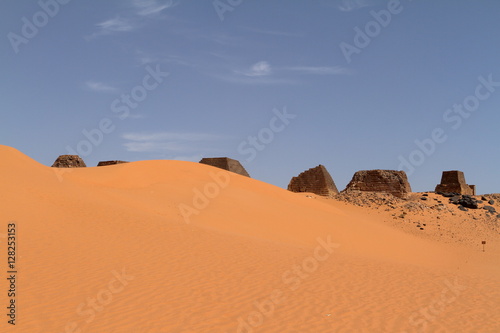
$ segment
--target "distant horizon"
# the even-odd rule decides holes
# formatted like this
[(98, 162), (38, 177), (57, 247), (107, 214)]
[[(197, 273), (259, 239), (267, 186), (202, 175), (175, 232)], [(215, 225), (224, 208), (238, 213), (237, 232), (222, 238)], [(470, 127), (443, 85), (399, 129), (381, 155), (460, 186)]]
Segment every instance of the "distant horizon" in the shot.
[[(298, 175), (303, 172), (321, 165), (325, 166), (325, 167), (332, 177), (335, 184), (339, 189), (339, 192), (345, 191), (346, 187), (350, 180), (343, 186), (339, 187), (337, 182), (334, 177), (328, 169), (329, 168), (321, 163), (301, 171), (294, 175), (290, 176), (290, 180)], [(145, 161), (152, 161), (150, 160), (146, 160), (128, 161), (120, 159), (104, 159), (96, 162), (95, 165), (89, 165), (82, 156), (77, 155), (84, 161), (87, 167), (99, 167), (98, 164), (100, 162), (115, 161), (119, 161), (129, 163)], [(443, 170), (440, 175), (439, 180), (436, 184), (433, 189), (428, 190), (418, 191), (414, 190), (413, 185), (409, 179), (410, 186), (412, 187), (412, 193), (434, 192), (436, 187), (441, 181), (441, 177), (443, 172), (452, 171), (462, 171), (460, 170)], [(234, 158), (227, 156), (205, 156), (201, 158), (228, 158), (233, 159), (240, 162), (245, 169), (246, 169), (245, 165), (238, 160)], [(401, 171), (405, 171), (403, 170), (379, 169), (360, 169), (353, 172), (353, 176), (358, 171), (378, 170)], [(201, 159), (197, 161), (173, 160), (157, 159), (159, 161), (179, 161), (196, 163), (200, 163)], [(476, 195), (478, 196), (490, 194), (496, 194), (500, 192), (477, 192)], [(74, 155), (72, 154), (61, 154), (63, 155), (58, 155), (50, 165), (42, 164), (51, 168), (53, 164), (60, 156), (69, 155)], [(476, 185), (476, 192), (478, 187), (477, 184), (470, 184), (467, 180), (467, 175), (465, 175), (466, 183), (469, 185)], [(253, 177), (250, 173), (250, 178), (262, 181), (264, 180)], [(288, 186), (288, 183), (285, 187), (277, 186), (286, 190)], [(17, 148), (11, 147), (15, 149)], [(275, 184), (269, 183), (273, 185)]]

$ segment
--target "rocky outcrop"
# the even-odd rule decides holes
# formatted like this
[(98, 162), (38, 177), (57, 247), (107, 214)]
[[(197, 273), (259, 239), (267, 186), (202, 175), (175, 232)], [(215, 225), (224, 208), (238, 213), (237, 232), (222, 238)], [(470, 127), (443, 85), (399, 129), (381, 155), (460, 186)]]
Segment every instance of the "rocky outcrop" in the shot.
[(465, 195), (475, 195), (475, 186), (466, 184), (464, 173), (461, 171), (454, 170), (450, 171), (443, 171), (441, 181), (441, 183), (436, 186), (435, 191), (437, 193), (455, 193)]
[(217, 158), (203, 158), (199, 163), (210, 165), (219, 168), (239, 174), (247, 177), (251, 177), (239, 161), (230, 158), (224, 157), (219, 157)]
[(294, 192), (309, 192), (314, 193), (318, 195), (325, 196), (329, 196), (334, 195), (339, 193), (335, 184), (331, 176), (327, 170), (322, 164), (318, 166), (310, 169), (303, 172), (296, 177), (292, 178), (288, 186), (288, 190)]
[(77, 155), (60, 155), (53, 164), (52, 167), (61, 168), (73, 168), (86, 167), (86, 165), (82, 158)]
[(400, 198), (405, 197), (411, 191), (411, 187), (408, 181), (406, 173), (403, 171), (387, 170), (364, 170), (356, 172), (344, 191), (357, 191), (376, 192), (389, 193)]
[(110, 161), (100, 161), (97, 166), (106, 166), (120, 164), (125, 163), (129, 163), (126, 161), (116, 160), (112, 160)]

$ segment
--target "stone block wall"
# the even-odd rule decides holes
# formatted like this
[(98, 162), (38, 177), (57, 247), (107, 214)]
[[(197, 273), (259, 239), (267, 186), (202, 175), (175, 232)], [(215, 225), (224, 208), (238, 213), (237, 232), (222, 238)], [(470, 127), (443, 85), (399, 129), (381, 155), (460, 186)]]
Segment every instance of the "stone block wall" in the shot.
[(294, 192), (308, 192), (323, 196), (327, 196), (334, 195), (339, 193), (335, 184), (331, 176), (327, 170), (322, 164), (318, 166), (310, 169), (303, 172), (296, 177), (292, 178), (288, 186), (288, 190)]
[(86, 165), (82, 158), (77, 155), (60, 155), (53, 164), (52, 167), (63, 168), (71, 168), (86, 167)]
[(219, 157), (217, 158), (203, 158), (199, 163), (205, 164), (220, 168), (229, 171), (248, 177), (251, 177), (239, 161), (230, 158), (224, 157)]
[(404, 197), (411, 192), (411, 187), (408, 181), (406, 173), (403, 171), (387, 170), (363, 170), (355, 173), (352, 179), (344, 191), (359, 191), (376, 192), (389, 193), (397, 197)]
[(435, 191), (445, 193), (456, 193), (468, 195), (475, 195), (475, 185), (469, 185), (466, 183), (464, 174), (462, 171), (454, 170), (449, 171), (443, 171), (441, 181), (441, 183), (436, 186)]
[(127, 161), (113, 160), (109, 161), (100, 161), (97, 166), (106, 166), (120, 164), (124, 163), (128, 163)]

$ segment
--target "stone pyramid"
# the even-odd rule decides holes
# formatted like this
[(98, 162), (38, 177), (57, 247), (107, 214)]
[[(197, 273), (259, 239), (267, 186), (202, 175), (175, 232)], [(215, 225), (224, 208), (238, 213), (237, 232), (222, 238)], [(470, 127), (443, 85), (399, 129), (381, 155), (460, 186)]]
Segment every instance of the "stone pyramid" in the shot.
[(53, 164), (52, 167), (61, 168), (71, 168), (86, 167), (85, 163), (81, 157), (77, 155), (60, 155)]
[(303, 172), (296, 177), (292, 178), (288, 186), (288, 190), (294, 192), (309, 192), (317, 194), (317, 195), (326, 196), (334, 195), (339, 193), (335, 184), (331, 176), (327, 170), (322, 164), (318, 166), (310, 169)]
[(247, 177), (251, 177), (248, 173), (238, 160), (230, 159), (232, 158), (222, 157), (218, 157), (216, 158), (203, 158), (199, 163), (210, 165), (219, 168), (239, 174)]
[(455, 193), (469, 195), (475, 195), (475, 185), (469, 185), (466, 183), (464, 173), (461, 171), (453, 170), (451, 171), (443, 171), (441, 181), (441, 183), (436, 186), (435, 191), (445, 193)]
[(403, 171), (387, 170), (363, 170), (356, 172), (344, 191), (359, 191), (376, 192), (389, 193), (397, 197), (404, 197), (411, 192), (411, 187), (408, 181), (406, 173)]
[(100, 161), (97, 166), (104, 166), (120, 164), (125, 163), (129, 163), (126, 161), (116, 160), (112, 160), (110, 161)]

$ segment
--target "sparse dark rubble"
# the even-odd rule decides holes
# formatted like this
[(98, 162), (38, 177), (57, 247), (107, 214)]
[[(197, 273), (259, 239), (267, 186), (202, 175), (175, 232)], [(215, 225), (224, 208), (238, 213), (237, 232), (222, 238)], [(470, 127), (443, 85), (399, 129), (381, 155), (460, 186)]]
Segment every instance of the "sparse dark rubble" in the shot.
[(495, 207), (489, 206), (484, 206), (483, 209), (492, 214), (495, 214), (496, 212), (496, 211)]
[(468, 211), (468, 208), (465, 207), (461, 205), (459, 205), (458, 208), (459, 210), (464, 211)]
[[(376, 209), (382, 209), (387, 211), (394, 210), (399, 210), (416, 213), (426, 211), (447, 212), (454, 215), (457, 211), (453, 209), (453, 205), (459, 210), (464, 212), (477, 211), (476, 216), (481, 210), (485, 213), (483, 216), (492, 218), (498, 213), (495, 207), (487, 205), (481, 207), (480, 201), (469, 195), (455, 195), (448, 199), (449, 204), (445, 204), (436, 197), (429, 197), (428, 195), (415, 193), (406, 198), (399, 198), (387, 193), (363, 192), (344, 192), (334, 196), (333, 199), (341, 201), (362, 207), (370, 207)], [(405, 216), (398, 216), (402, 218)], [(474, 215), (472, 218), (475, 219)]]
[(346, 191), (334, 196), (334, 199), (362, 207), (369, 207), (377, 209), (391, 210), (400, 209), (406, 210), (412, 212), (421, 212), (430, 209), (439, 209), (434, 206), (429, 206), (429, 204), (416, 201), (412, 201), (406, 198), (399, 198), (388, 193), (366, 192), (352, 192)]
[[(487, 212), (492, 214), (496, 213), (496, 209), (490, 205), (495, 205), (495, 200), (489, 198), (494, 197), (496, 198), (496, 195), (485, 195), (481, 196), (481, 200), (477, 199), (473, 196), (469, 195), (460, 195), (456, 193), (436, 193), (448, 198), (450, 203), (458, 206), (457, 208), (463, 211), (467, 211), (469, 209), (477, 209), (482, 208), (486, 210)], [(489, 204), (482, 207), (479, 206), (485, 202)]]
[(494, 200), (498, 202), (499, 200), (500, 202), (500, 193), (495, 193), (491, 194), (485, 194), (483, 197), (486, 199), (482, 199), (486, 201), (487, 200)]
[(457, 202), (464, 207), (472, 209), (478, 209), (479, 207), (479, 205), (476, 199), (468, 195), (462, 195), (462, 198)]
[(356, 192), (344, 191), (334, 196), (334, 199), (356, 205), (357, 206), (363, 207), (375, 205), (378, 206), (386, 206), (390, 207), (395, 208), (395, 205), (400, 204), (407, 201), (396, 197), (388, 193), (362, 192)]
[[(387, 211), (392, 217), (392, 224), (405, 229), (411, 232), (418, 229), (418, 233), (425, 233), (429, 228), (440, 231), (442, 238), (444, 233), (447, 233), (446, 237), (453, 239), (457, 237), (455, 233), (460, 230), (460, 223), (468, 224), (472, 223), (476, 229), (482, 232), (486, 230), (491, 230), (496, 233), (500, 233), (500, 206), (479, 205), (480, 197), (464, 196), (454, 194), (450, 197), (443, 198), (443, 194), (439, 195), (433, 192), (421, 193), (410, 193), (406, 198), (398, 198), (386, 193), (360, 192), (343, 192), (333, 198), (337, 200), (365, 208), (377, 210), (376, 214), (383, 214)], [(446, 223), (455, 223), (456, 228), (448, 231), (440, 229), (443, 222)], [(478, 201), (478, 209), (472, 209), (463, 206), (460, 202), (474, 206), (474, 201)], [(485, 203), (489, 202), (491, 195), (484, 195), (487, 197)], [(465, 238), (460, 241), (470, 241)], [(421, 200), (425, 198), (428, 200)]]

